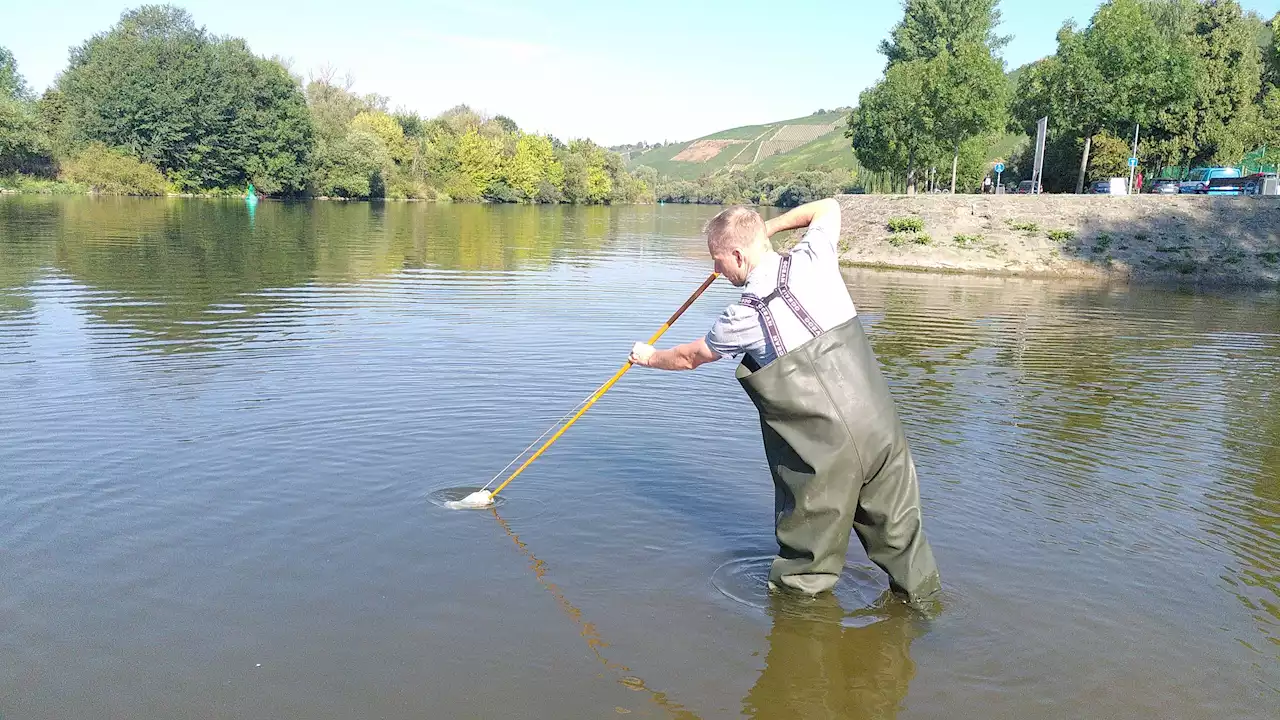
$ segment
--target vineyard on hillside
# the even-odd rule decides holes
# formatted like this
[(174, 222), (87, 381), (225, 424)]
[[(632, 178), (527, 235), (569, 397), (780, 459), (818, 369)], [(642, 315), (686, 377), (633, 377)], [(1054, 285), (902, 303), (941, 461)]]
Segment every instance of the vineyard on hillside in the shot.
[(756, 155), (752, 162), (758, 162), (762, 159), (791, 151), (837, 130), (837, 125), (785, 125), (781, 127), (767, 140), (758, 147)]
[[(778, 161), (786, 158), (791, 153), (820, 140), (838, 140), (847, 147), (843, 132), (848, 112), (847, 107), (778, 122), (739, 127), (708, 135), (689, 142), (672, 144), (628, 153), (628, 167), (648, 166), (654, 168), (660, 177), (687, 180), (747, 169), (767, 160)], [(825, 155), (823, 169), (854, 169), (856, 164), (850, 147), (847, 152)]]

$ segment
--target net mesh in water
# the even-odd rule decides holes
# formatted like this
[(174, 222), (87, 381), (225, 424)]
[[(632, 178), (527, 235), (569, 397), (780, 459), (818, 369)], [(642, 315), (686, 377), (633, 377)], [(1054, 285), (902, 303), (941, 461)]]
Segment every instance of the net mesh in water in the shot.
[(472, 493), (459, 500), (451, 501), (444, 503), (450, 509), (471, 509), (488, 507), (494, 504), (493, 494), (488, 491), (483, 489)]

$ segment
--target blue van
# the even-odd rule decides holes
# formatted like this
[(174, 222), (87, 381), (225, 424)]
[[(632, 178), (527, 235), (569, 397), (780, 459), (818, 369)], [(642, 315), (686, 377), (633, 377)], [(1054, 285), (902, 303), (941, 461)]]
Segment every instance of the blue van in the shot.
[(1241, 172), (1238, 168), (1222, 167), (1215, 167), (1211, 168), (1197, 168), (1192, 170), (1186, 179), (1179, 184), (1179, 193), (1184, 194), (1208, 194), (1211, 180), (1221, 178), (1241, 178)]

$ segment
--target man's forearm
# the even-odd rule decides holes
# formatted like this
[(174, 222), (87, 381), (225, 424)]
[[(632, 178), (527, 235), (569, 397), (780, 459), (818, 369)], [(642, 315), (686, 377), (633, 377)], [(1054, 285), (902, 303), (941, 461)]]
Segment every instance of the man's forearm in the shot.
[(647, 345), (637, 344), (632, 353), (632, 361), (648, 367), (665, 370), (692, 370), (703, 364), (719, 360), (721, 356), (709, 348), (704, 337), (666, 350), (657, 350)]
[(661, 350), (656, 350), (648, 362), (648, 367), (664, 370), (690, 370), (696, 367), (693, 361), (693, 354), (689, 352), (687, 346), (683, 345)]
[(817, 216), (830, 212), (840, 213), (839, 204), (834, 198), (827, 199), (811, 202), (797, 207), (777, 217), (766, 221), (766, 235), (771, 236), (778, 232), (807, 227)]

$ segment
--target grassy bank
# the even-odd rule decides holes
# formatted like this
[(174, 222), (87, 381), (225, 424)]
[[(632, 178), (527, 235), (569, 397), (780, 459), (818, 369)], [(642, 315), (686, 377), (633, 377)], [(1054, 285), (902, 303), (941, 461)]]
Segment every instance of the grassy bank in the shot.
[(0, 176), (0, 193), (47, 194), (63, 194), (67, 195), (88, 194), (89, 190), (88, 186), (79, 183), (38, 178), (17, 174), (5, 176)]

